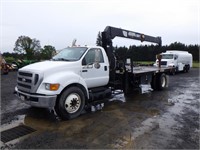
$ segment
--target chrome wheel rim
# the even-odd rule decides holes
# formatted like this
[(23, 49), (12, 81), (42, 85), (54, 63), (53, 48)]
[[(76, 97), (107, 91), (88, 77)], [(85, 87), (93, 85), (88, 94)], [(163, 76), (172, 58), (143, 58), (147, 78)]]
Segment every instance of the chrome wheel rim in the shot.
[(81, 105), (81, 100), (80, 96), (76, 93), (74, 93), (70, 94), (66, 99), (65, 102), (65, 106), (64, 106), (67, 112), (70, 113), (74, 113), (78, 111)]

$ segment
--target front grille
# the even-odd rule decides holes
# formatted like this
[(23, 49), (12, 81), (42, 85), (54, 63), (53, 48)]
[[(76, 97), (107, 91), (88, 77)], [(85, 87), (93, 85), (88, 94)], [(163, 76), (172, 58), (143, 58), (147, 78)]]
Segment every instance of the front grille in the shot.
[[(27, 78), (25, 82), (30, 83), (33, 81), (29, 79), (28, 80)], [(23, 81), (24, 79), (25, 78), (19, 77), (18, 78), (19, 81)]]
[(24, 84), (18, 83), (18, 86), (25, 87), (23, 88), (31, 89), (31, 86), (30, 85), (26, 85)]
[(23, 76), (32, 77), (32, 73), (19, 72), (19, 75)]
[(36, 86), (39, 82), (39, 74), (37, 74), (29, 72), (19, 71), (18, 73), (17, 82), (17, 86), (20, 91), (22, 91), (30, 93), (34, 93), (36, 91), (34, 91), (36, 88)]
[(39, 75), (37, 74), (35, 74), (34, 81), (34, 85), (36, 85), (39, 79)]

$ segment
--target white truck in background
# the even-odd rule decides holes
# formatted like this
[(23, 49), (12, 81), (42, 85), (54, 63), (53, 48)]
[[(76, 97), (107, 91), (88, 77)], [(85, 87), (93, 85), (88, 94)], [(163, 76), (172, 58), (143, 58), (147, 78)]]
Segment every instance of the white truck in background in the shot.
[[(161, 59), (161, 67), (175, 67), (175, 72), (173, 72), (174, 75), (175, 73), (176, 72), (181, 72), (179, 71), (188, 72), (192, 66), (193, 60), (192, 54), (188, 53), (187, 51), (171, 50), (167, 50), (166, 52), (162, 53), (161, 54), (162, 58)], [(159, 61), (157, 58), (155, 65), (156, 66), (158, 66)]]

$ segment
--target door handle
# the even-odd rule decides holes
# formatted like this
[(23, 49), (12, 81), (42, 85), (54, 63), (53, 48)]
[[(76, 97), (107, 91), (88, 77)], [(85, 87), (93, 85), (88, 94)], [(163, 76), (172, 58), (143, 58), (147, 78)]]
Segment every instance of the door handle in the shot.
[(104, 71), (107, 71), (107, 66), (104, 66)]
[(87, 72), (89, 70), (82, 70), (82, 72)]

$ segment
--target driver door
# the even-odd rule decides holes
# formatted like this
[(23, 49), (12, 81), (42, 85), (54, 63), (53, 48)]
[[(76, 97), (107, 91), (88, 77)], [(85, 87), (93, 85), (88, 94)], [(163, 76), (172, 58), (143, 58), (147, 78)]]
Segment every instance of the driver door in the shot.
[(105, 63), (101, 49), (95, 48), (93, 48), (89, 50), (85, 56), (82, 61), (82, 77), (85, 81), (87, 85), (88, 88), (99, 87), (99, 86), (103, 86), (107, 84), (109, 79), (109, 70), (107, 64)]

